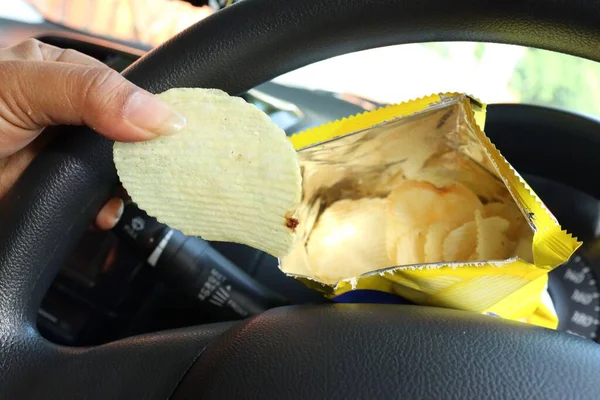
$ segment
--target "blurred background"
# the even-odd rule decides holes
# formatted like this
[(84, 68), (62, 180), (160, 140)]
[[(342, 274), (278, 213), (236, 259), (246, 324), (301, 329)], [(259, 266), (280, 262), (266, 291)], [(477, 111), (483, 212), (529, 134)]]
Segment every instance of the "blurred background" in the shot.
[[(600, 64), (578, 58), (536, 49), (485, 43), (428, 43), (412, 45), (394, 46), (350, 54), (320, 62), (278, 77), (275, 82), (292, 87), (333, 92), (350, 98), (356, 96), (378, 103), (391, 103), (442, 91), (457, 91), (469, 93), (488, 103), (525, 103), (552, 107), (596, 117), (600, 115)], [(92, 35), (135, 43), (149, 48), (158, 45), (190, 25), (240, 0), (14, 0), (0, 3), (0, 17), (31, 22), (44, 19)]]

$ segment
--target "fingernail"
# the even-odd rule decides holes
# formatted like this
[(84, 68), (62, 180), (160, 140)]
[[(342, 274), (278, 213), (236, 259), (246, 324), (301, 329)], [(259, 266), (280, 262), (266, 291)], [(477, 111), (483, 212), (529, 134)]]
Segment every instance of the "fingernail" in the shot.
[(115, 227), (119, 221), (123, 214), (124, 210), (124, 203), (122, 199), (116, 198), (111, 198), (102, 208), (98, 214), (96, 218), (96, 226), (102, 230), (109, 230)]
[(125, 108), (125, 118), (133, 124), (156, 135), (169, 135), (174, 134), (182, 130), (186, 123), (186, 118), (174, 110), (158, 98), (146, 92), (136, 92), (129, 100)]
[(119, 199), (120, 201), (120, 205), (116, 212), (114, 217), (115, 221), (115, 225), (119, 222), (121, 217), (122, 217), (124, 210), (124, 204), (123, 200)]

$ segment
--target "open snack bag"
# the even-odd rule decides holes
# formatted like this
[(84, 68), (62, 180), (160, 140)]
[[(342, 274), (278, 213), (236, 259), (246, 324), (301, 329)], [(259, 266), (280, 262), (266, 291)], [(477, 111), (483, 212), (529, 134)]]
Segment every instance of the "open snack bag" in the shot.
[(399, 295), (415, 303), (486, 313), (556, 329), (558, 321), (554, 312), (542, 300), (547, 283), (547, 272), (567, 261), (581, 243), (564, 231), (548, 209), (484, 134), (485, 106), (463, 94), (444, 94), (432, 96), (354, 116), (297, 134), (290, 138), (298, 153), (302, 175), (302, 200), (295, 216), (299, 221), (296, 244), (292, 252), (280, 260), (281, 270), (331, 298), (353, 290), (368, 289)]

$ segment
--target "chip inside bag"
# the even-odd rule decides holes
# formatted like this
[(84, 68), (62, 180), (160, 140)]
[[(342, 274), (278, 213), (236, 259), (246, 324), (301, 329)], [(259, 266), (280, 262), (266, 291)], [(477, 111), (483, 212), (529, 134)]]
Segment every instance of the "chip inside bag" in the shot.
[(485, 105), (464, 94), (439, 94), (368, 112), (299, 133), (290, 138), (298, 153), (302, 176), (302, 199), (296, 213), (298, 220), (297, 239), (292, 252), (279, 260), (281, 270), (331, 298), (353, 290), (368, 289), (396, 294), (416, 303), (485, 313), (553, 328), (559, 323), (556, 314), (542, 300), (547, 284), (548, 272), (568, 260), (581, 243), (562, 229), (552, 214), (513, 167), (508, 163), (484, 133)]

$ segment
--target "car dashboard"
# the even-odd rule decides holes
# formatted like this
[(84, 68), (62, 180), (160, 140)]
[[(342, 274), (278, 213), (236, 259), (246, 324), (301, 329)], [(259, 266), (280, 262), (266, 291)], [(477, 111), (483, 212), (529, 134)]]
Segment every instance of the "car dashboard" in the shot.
[[(568, 263), (551, 272), (548, 290), (560, 320), (559, 329), (592, 340), (597, 340), (600, 316), (600, 189), (588, 178), (583, 178), (581, 168), (596, 171), (600, 168), (595, 152), (600, 149), (600, 125), (595, 121), (552, 110), (516, 105), (491, 105), (488, 110), (486, 131), (509, 160), (523, 175), (565, 228), (583, 240), (585, 245)], [(218, 306), (196, 301), (157, 277), (154, 270), (113, 232), (103, 232), (90, 227), (55, 279), (38, 312), (38, 327), (45, 337), (56, 343), (73, 346), (94, 345), (141, 333), (221, 321), (236, 318)], [(369, 107), (381, 106), (370, 102), (346, 101), (339, 94), (292, 88), (268, 82), (243, 94), (244, 98), (269, 115), (288, 135), (336, 119), (364, 111), (367, 103)], [(57, 46), (76, 49), (100, 60), (120, 72), (142, 55), (146, 49), (91, 37), (50, 25), (24, 27), (15, 22), (0, 20), (0, 32), (4, 33), (3, 44), (8, 45), (32, 37)], [(264, 253), (243, 245), (216, 242), (210, 244), (230, 261), (257, 281), (285, 298), (291, 304), (327, 302), (322, 296), (281, 273), (276, 259)], [(528, 153), (521, 150), (537, 144), (542, 135), (548, 148), (542, 152)], [(578, 132), (569, 143), (572, 148), (565, 150), (564, 132), (569, 130)], [(122, 188), (115, 188), (115, 195), (122, 194)]]

